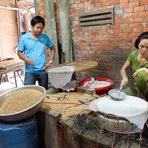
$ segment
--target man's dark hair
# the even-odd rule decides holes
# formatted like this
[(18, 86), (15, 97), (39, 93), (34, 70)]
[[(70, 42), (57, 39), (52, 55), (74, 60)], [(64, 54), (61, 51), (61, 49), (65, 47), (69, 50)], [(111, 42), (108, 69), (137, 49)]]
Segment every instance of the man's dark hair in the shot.
[(139, 44), (142, 39), (148, 39), (148, 32), (143, 32), (143, 34), (142, 32), (136, 40), (135, 42), (135, 46), (138, 50), (139, 48)]
[(43, 25), (44, 26), (45, 26), (45, 22), (44, 18), (43, 18), (40, 16), (36, 16), (32, 18), (31, 23), (32, 27), (33, 27), (38, 23), (42, 23)]

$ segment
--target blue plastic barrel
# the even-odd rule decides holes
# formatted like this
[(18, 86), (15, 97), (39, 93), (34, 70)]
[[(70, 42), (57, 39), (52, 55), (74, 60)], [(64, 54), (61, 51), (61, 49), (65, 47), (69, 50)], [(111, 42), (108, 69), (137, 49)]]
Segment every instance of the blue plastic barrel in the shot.
[(23, 122), (15, 124), (5, 123), (0, 123), (0, 148), (38, 148), (39, 140), (38, 133), (37, 122), (35, 118), (33, 118), (28, 121)]

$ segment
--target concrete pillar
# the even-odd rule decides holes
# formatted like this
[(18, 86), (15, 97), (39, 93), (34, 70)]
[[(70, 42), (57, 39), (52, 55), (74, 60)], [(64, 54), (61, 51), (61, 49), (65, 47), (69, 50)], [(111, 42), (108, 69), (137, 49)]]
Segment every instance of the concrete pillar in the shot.
[(72, 42), (70, 25), (69, 18), (69, 5), (68, 0), (59, 0), (58, 3), (58, 8), (59, 22), (60, 28), (61, 38), (61, 42), (63, 51), (65, 54), (65, 62), (69, 62), (73, 60), (72, 49)]
[(44, 4), (45, 16), (45, 23), (46, 33), (50, 38), (52, 42), (53, 43), (55, 48), (56, 48), (56, 52), (54, 62), (55, 65), (59, 64), (59, 57), (58, 50), (57, 41), (56, 26), (54, 12), (54, 0), (44, 0)]

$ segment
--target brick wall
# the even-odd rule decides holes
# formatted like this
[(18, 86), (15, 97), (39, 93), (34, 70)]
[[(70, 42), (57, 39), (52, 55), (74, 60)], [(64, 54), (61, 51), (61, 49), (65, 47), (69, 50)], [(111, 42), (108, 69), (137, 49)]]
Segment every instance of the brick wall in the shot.
[[(132, 50), (135, 50), (134, 46), (134, 42), (136, 38), (140, 33), (144, 31), (148, 31), (148, 0), (69, 0), (69, 8), (72, 33), (74, 56), (75, 59), (90, 59), (97, 60), (99, 64), (97, 68), (88, 72), (79, 73), (77, 79), (83, 79), (87, 77), (104, 77), (112, 79), (115, 83), (114, 87), (119, 85), (121, 78), (120, 73), (120, 69), (127, 58), (127, 57)], [(94, 11), (102, 8), (106, 8), (111, 6), (115, 8), (115, 25), (109, 25), (90, 27), (84, 27), (80, 28), (78, 25), (78, 13), (89, 12)], [(131, 74), (131, 71), (128, 72)]]

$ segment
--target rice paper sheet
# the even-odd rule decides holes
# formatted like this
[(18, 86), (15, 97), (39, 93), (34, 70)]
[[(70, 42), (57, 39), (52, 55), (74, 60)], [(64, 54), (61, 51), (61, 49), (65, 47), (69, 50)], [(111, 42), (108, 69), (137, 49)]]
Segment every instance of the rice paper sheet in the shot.
[(144, 100), (140, 98), (132, 96), (126, 95), (126, 98), (120, 101), (116, 101), (112, 99), (111, 98), (108, 94), (107, 96), (102, 97), (95, 100), (84, 109), (86, 109), (91, 110), (95, 112), (99, 111), (100, 112), (106, 114), (111, 114), (116, 116), (125, 118), (130, 121), (130, 122), (135, 124), (141, 129), (143, 129), (144, 125), (147, 120), (148, 116), (148, 103)]

